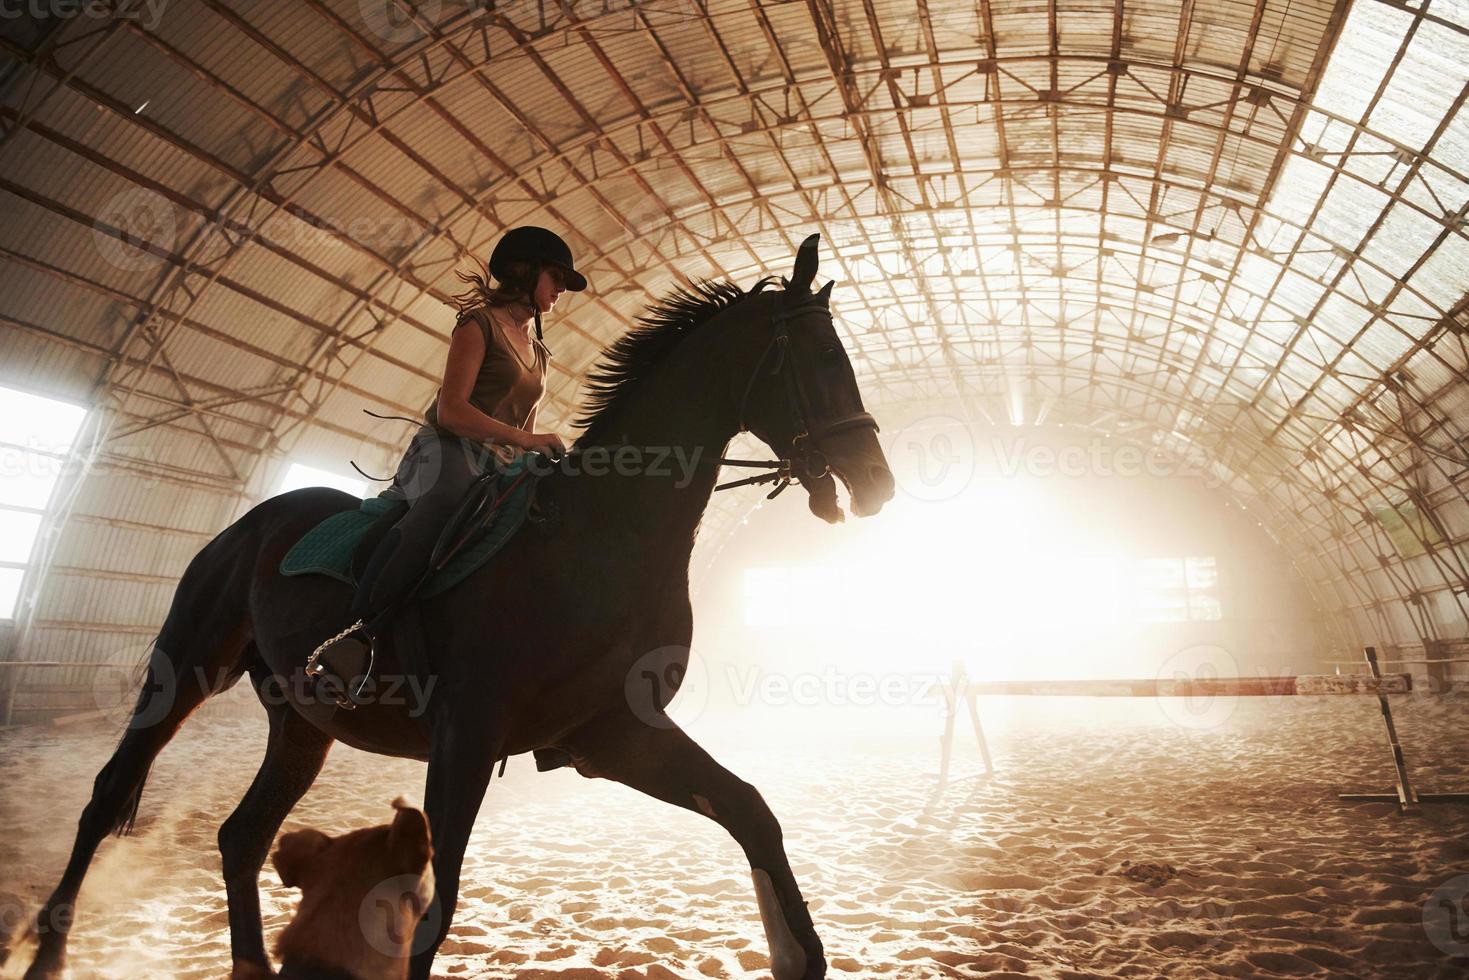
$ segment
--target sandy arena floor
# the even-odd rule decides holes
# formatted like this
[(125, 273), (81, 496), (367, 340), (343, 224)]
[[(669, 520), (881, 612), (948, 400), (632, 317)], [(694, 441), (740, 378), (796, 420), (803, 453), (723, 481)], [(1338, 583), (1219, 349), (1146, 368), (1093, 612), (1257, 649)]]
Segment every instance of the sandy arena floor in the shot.
[[(1242, 699), (1227, 720), (1195, 724), (1150, 702), (984, 702), (999, 774), (932, 794), (937, 742), (930, 737), (865, 744), (843, 737), (760, 749), (734, 729), (702, 739), (728, 766), (760, 787), (784, 824), (786, 841), (837, 977), (1469, 977), (1469, 927), (1455, 918), (1456, 934), (1424, 925), (1445, 894), (1464, 911), (1469, 876), (1469, 806), (1443, 806), (1404, 819), (1387, 806), (1345, 806), (1333, 797), (1340, 788), (1389, 789), (1392, 775), (1373, 699)], [(452, 977), (531, 978), (757, 977), (767, 974), (763, 936), (742, 854), (715, 824), (617, 787), (564, 772), (536, 775), (527, 757), (492, 785), (466, 864), (464, 898), (435, 973)], [(229, 970), (226, 914), (213, 835), (252, 777), (265, 742), (262, 722), (195, 719), (161, 756), (144, 797), (137, 837), (107, 842), (89, 877), (72, 946), (73, 976), (215, 978)], [(31, 729), (0, 732), (0, 821), (9, 831), (0, 847), (0, 903), (10, 926), (59, 875), (80, 809), (117, 733)], [(386, 821), (393, 795), (421, 799), (421, 766), (379, 759), (337, 746), (322, 778), (286, 824), (337, 831)], [(1460, 760), (1469, 729), (1469, 703), (1399, 699), (1400, 730), (1423, 789), (1469, 784)], [(286, 923), (296, 898), (267, 867), (263, 883), (267, 935)], [(978, 769), (972, 738), (959, 739), (957, 771)], [(222, 773), (210, 761), (221, 756), (235, 761)], [(14, 960), (0, 975), (19, 976)]]

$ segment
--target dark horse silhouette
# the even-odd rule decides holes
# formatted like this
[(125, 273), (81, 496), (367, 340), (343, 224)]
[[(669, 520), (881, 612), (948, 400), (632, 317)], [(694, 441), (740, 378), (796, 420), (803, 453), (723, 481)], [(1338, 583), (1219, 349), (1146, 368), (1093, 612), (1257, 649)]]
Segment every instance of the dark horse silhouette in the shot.
[[(424, 980), (453, 917), (464, 850), (495, 765), (510, 755), (555, 748), (584, 776), (611, 779), (716, 820), (739, 842), (749, 861), (776, 980), (825, 976), (825, 956), (784, 851), (780, 826), (756, 789), (721, 767), (663, 713), (687, 662), (692, 629), (687, 570), (694, 538), (730, 439), (748, 428), (793, 468), (814, 513), (831, 522), (842, 519), (833, 477), (845, 483), (856, 515), (876, 514), (895, 487), (828, 308), (831, 283), (813, 295), (818, 236), (803, 242), (785, 290), (707, 282), (682, 287), (642, 316), (639, 326), (609, 347), (592, 377), (583, 433), (568, 456), (587, 465), (559, 467), (538, 484), (538, 498), (560, 515), (553, 523), (523, 528), (499, 556), (451, 591), (420, 602), (415, 619), (435, 683), (423, 712), (388, 697), (346, 712), (297, 682), (313, 646), (345, 620), (349, 588), (325, 577), (284, 579), (277, 571), (284, 555), (308, 528), (360, 502), (338, 491), (310, 488), (267, 499), (213, 539), (188, 565), (154, 649), (131, 722), (96, 781), (62, 879), (34, 921), (39, 947), (26, 978), (52, 978), (62, 971), (74, 902), (95, 849), (108, 834), (130, 832), (150, 764), (197, 705), (248, 673), (269, 715), (266, 758), (243, 800), (218, 831), (236, 977), (269, 975), (258, 897), (258, 875), (281, 822), (314, 781), (333, 742), (428, 762), (424, 806), (433, 833), (436, 897), (415, 932), (410, 975)], [(702, 460), (689, 477), (673, 466), (648, 465), (672, 453)], [(387, 644), (376, 667), (383, 676), (404, 672), (404, 660)], [(597, 452), (620, 465), (590, 466)]]

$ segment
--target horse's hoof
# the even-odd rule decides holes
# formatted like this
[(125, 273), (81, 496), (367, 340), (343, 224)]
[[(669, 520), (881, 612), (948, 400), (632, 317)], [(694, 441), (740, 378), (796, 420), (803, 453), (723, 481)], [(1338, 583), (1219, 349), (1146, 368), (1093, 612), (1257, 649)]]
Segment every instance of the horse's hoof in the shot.
[(65, 967), (65, 957), (38, 957), (24, 973), (23, 980), (61, 980)]
[(276, 977), (275, 972), (268, 967), (255, 962), (243, 960), (234, 960), (229, 980), (266, 980)]
[(803, 946), (805, 956), (804, 971), (799, 974), (799, 980), (823, 980), (827, 975), (827, 964), (824, 954), (824, 949), (818, 941), (814, 949), (809, 946)]

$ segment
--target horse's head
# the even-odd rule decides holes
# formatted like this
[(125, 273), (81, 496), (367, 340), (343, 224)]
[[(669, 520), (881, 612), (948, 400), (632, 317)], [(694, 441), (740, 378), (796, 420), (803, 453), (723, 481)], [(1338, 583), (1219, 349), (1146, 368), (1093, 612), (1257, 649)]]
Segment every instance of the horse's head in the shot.
[(875, 515), (893, 495), (895, 483), (878, 440), (876, 421), (865, 412), (851, 362), (835, 328), (829, 304), (832, 282), (813, 294), (811, 290), (816, 271), (819, 236), (811, 235), (799, 246), (794, 271), (783, 292), (769, 294), (760, 307), (766, 314), (756, 326), (763, 352), (738, 393), (743, 424), (783, 459), (792, 460), (792, 473), (807, 489), (811, 512), (834, 524), (844, 518), (836, 496), (835, 479), (840, 479), (850, 495), (852, 511), (859, 516)]

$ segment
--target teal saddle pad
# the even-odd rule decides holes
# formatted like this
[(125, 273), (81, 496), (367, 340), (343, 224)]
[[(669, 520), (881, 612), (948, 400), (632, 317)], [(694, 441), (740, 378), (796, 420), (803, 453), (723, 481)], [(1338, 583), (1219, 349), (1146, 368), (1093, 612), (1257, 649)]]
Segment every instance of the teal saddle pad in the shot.
[[(530, 508), (536, 478), (530, 474), (517, 481), (523, 474), (525, 456), (504, 467), (496, 477), (497, 484), (490, 502), (510, 491), (490, 518), (479, 517), (482, 524), (446, 565), (431, 575), (417, 594), (421, 598), (436, 595), (450, 589), (484, 564), (508, 542), (523, 523)], [(364, 500), (359, 508), (336, 514), (326, 519), (305, 534), (289, 551), (280, 565), (280, 573), (287, 576), (321, 574), (355, 586), (351, 568), (352, 558), (360, 543), (379, 517), (402, 502), (382, 497), (371, 497)]]

